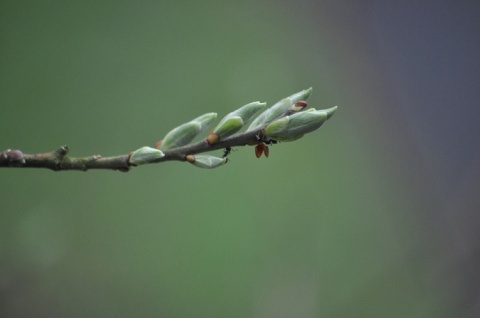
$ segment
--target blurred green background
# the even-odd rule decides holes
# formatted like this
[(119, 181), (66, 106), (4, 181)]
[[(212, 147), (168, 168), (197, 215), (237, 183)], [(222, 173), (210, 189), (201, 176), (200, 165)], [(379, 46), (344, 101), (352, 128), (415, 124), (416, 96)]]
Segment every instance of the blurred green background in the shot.
[(271, 146), (269, 158), (255, 159), (253, 147), (235, 148), (228, 166), (206, 171), (178, 161), (146, 166), (124, 173), (107, 171), (67, 172), (27, 169), (0, 169), (0, 317), (478, 317), (480, 310), (478, 261), (479, 253), (480, 128), (478, 124), (480, 94), (479, 4), (470, 1), (406, 2), (360, 1), (9, 1), (0, 1), (0, 149), (17, 148), (27, 153), (45, 152), (67, 143), (73, 156), (124, 154), (145, 145), (152, 145), (171, 129), (205, 112), (217, 112), (220, 117), (252, 100), (272, 103), (304, 88), (315, 88), (308, 104), (318, 109), (339, 105), (337, 113), (319, 130), (296, 142)]

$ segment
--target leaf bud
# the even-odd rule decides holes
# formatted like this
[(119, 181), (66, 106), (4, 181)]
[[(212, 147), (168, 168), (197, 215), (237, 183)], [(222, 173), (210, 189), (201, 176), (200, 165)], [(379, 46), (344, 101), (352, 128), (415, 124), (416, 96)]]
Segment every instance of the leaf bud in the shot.
[(242, 128), (244, 123), (241, 117), (239, 116), (229, 116), (227, 115), (217, 126), (212, 133), (218, 135), (220, 140), (221, 139), (230, 136), (237, 132)]
[(267, 109), (262, 113), (252, 122), (248, 128), (249, 131), (259, 128), (269, 123), (283, 115), (291, 106), (293, 104), (289, 98), (286, 98), (281, 100), (272, 106)]
[(291, 100), (293, 104), (294, 104), (300, 101), (306, 101), (309, 97), (311, 94), (312, 90), (311, 86), (310, 88), (304, 90), (297, 93), (293, 94), (290, 96), (289, 97)]
[[(218, 135), (219, 139), (223, 139), (238, 132), (243, 126), (247, 122), (262, 108), (267, 104), (256, 101), (243, 106), (240, 108), (226, 115), (220, 122), (214, 130), (212, 134)], [(211, 144), (212, 144), (218, 141), (210, 140), (206, 140)], [(210, 141), (214, 141), (213, 143)]]
[(334, 106), (333, 108), (322, 110), (309, 109), (308, 111), (297, 113), (279, 119), (268, 125), (265, 129), (265, 135), (269, 137), (281, 141), (291, 141), (300, 138), (305, 134), (313, 131), (319, 128), (326, 120), (332, 116), (336, 109)]
[(153, 162), (165, 156), (163, 152), (157, 149), (146, 146), (143, 147), (138, 149), (132, 152), (129, 156), (128, 161), (130, 165), (135, 166), (136, 166)]
[(188, 144), (207, 127), (216, 119), (217, 113), (207, 113), (192, 120), (175, 128), (168, 133), (165, 137), (160, 147), (161, 150), (165, 150), (177, 148)]
[(196, 167), (209, 169), (216, 168), (228, 162), (228, 158), (222, 158), (216, 157), (209, 155), (188, 155), (186, 158), (187, 161), (191, 163)]
[(297, 102), (303, 101), (306, 105), (306, 101), (312, 92), (312, 88), (310, 88), (305, 90), (301, 91), (281, 100), (266, 110), (262, 113), (252, 122), (248, 128), (248, 130), (254, 130), (262, 127), (285, 115), (289, 111), (295, 112), (302, 109), (294, 108)]

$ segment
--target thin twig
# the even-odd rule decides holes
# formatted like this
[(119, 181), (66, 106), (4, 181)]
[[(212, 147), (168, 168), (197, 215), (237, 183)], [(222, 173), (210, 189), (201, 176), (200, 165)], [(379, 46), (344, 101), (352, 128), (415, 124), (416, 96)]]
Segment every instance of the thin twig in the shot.
[[(97, 169), (118, 170), (124, 172), (128, 172), (134, 166), (129, 163), (129, 154), (107, 157), (103, 157), (99, 155), (78, 158), (68, 156), (69, 149), (66, 145), (50, 152), (38, 154), (24, 154), (21, 150), (15, 149), (13, 150), (9, 149), (0, 153), (0, 167), (19, 168), (45, 168), (57, 171), (65, 171), (69, 170), (86, 171), (92, 169)], [(200, 153), (212, 151), (229, 147), (243, 146), (249, 144), (253, 144), (259, 140), (258, 137), (262, 129), (238, 134), (220, 141), (212, 145), (208, 143), (205, 139), (196, 143), (173, 149), (164, 151), (165, 156), (150, 163), (157, 163), (174, 160), (179, 161), (185, 161), (187, 155), (194, 155)]]

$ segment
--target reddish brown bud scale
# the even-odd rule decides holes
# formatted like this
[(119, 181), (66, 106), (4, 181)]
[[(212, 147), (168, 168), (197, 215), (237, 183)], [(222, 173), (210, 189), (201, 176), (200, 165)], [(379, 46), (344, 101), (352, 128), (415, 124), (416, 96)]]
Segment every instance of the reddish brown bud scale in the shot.
[(263, 146), (265, 145), (261, 144), (258, 144), (255, 148), (255, 154), (257, 158), (260, 158), (263, 152)]
[(161, 146), (163, 142), (163, 140), (160, 140), (156, 142), (155, 147), (155, 148), (160, 150)]
[(195, 161), (195, 156), (191, 155), (187, 155), (185, 158), (186, 161), (190, 163), (194, 163)]
[(220, 136), (212, 132), (207, 138), (207, 143), (211, 145), (216, 143), (220, 140)]
[(299, 101), (295, 103), (295, 106), (298, 107), (304, 108), (308, 106), (306, 105), (308, 105), (306, 101)]
[(255, 148), (255, 154), (257, 158), (261, 158), (262, 153), (266, 155), (264, 156), (268, 158), (269, 154), (269, 150), (268, 146), (267, 146), (263, 143), (259, 143)]

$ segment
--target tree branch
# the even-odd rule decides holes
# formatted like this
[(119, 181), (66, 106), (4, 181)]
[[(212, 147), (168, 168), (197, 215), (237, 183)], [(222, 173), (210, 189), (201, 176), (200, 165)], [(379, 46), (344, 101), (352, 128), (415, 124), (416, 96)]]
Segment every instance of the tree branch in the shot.
[(95, 155), (88, 157), (79, 158), (67, 156), (69, 150), (67, 146), (61, 146), (61, 147), (51, 152), (36, 154), (23, 154), (23, 152), (19, 150), (6, 150), (0, 154), (0, 167), (31, 168), (47, 168), (55, 171), (72, 170), (86, 171), (90, 169), (108, 169), (113, 170), (128, 171), (130, 167), (128, 163), (128, 155), (123, 155), (111, 157), (103, 157), (99, 155)]
[[(156, 148), (145, 146), (124, 155), (105, 157), (98, 155), (78, 158), (68, 156), (69, 150), (67, 146), (63, 146), (51, 152), (36, 154), (24, 154), (20, 149), (9, 149), (0, 153), (0, 167), (29, 168), (44, 168), (56, 171), (74, 170), (85, 171), (92, 169), (100, 169), (117, 170), (125, 172), (138, 165), (157, 163), (174, 160), (179, 161), (186, 161), (200, 168), (216, 168), (228, 162), (228, 155), (232, 147), (251, 145), (256, 145), (255, 153), (258, 158), (264, 154), (268, 158), (269, 150), (267, 145), (281, 141), (294, 141), (317, 129), (334, 114), (337, 107), (321, 110), (311, 109), (304, 111), (307, 106), (306, 100), (313, 89), (309, 88), (281, 100), (261, 113), (244, 132), (238, 133), (244, 126), (266, 104), (258, 102), (249, 103), (226, 115), (205, 139), (193, 144), (191, 142), (210, 125), (217, 117), (217, 113), (207, 113), (177, 127), (167, 133), (161, 142), (157, 143)], [(208, 155), (196, 155), (213, 150), (226, 149), (221, 158)]]
[[(64, 171), (69, 170), (86, 171), (92, 169), (97, 169), (118, 170), (123, 172), (127, 172), (136, 165), (129, 164), (129, 154), (107, 157), (103, 157), (100, 155), (94, 155), (87, 157), (72, 157), (68, 156), (69, 148), (65, 145), (51, 152), (36, 154), (25, 154), (20, 150), (16, 149), (14, 150), (8, 149), (0, 154), (0, 167), (15, 168), (46, 168), (55, 171)], [(187, 155), (193, 155), (225, 148), (230, 147), (243, 146), (247, 144), (254, 144), (258, 142), (261, 131), (250, 131), (232, 136), (211, 145), (204, 139), (199, 142), (170, 150), (164, 151), (165, 156), (149, 163), (157, 163), (174, 160), (179, 161), (186, 161)]]

